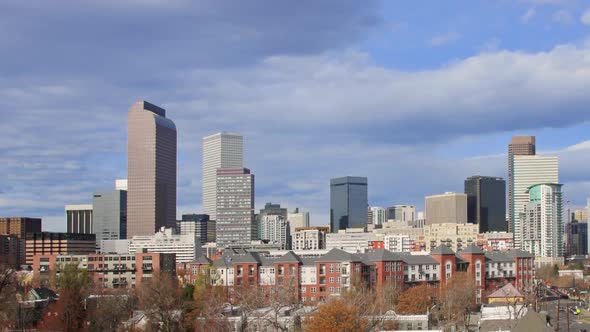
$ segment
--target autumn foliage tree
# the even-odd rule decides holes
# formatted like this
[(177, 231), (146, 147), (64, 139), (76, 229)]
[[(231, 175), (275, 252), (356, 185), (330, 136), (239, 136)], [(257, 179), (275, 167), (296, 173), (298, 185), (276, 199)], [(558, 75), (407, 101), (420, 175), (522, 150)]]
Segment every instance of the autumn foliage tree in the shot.
[(446, 283), (442, 285), (440, 300), (445, 321), (449, 322), (462, 324), (466, 328), (468, 324), (468, 318), (471, 312), (473, 312), (477, 306), (476, 301), (476, 292), (477, 288), (473, 274), (466, 272), (456, 272)]
[(433, 288), (426, 284), (422, 284), (415, 287), (407, 289), (400, 294), (397, 305), (395, 310), (397, 314), (407, 315), (414, 314), (425, 314), (432, 305), (435, 294), (435, 292)]
[(178, 285), (178, 281), (171, 273), (160, 271), (155, 271), (151, 277), (143, 281), (138, 293), (140, 306), (143, 310), (148, 320), (150, 330), (167, 332), (178, 331), (182, 329), (180, 320), (177, 314), (180, 307), (181, 292)]
[(339, 332), (343, 331), (352, 332), (364, 332), (367, 325), (369, 323), (367, 318), (359, 315), (359, 308), (355, 305), (346, 301), (344, 298), (335, 298), (319, 306), (318, 310), (304, 321), (304, 330), (307, 332)]

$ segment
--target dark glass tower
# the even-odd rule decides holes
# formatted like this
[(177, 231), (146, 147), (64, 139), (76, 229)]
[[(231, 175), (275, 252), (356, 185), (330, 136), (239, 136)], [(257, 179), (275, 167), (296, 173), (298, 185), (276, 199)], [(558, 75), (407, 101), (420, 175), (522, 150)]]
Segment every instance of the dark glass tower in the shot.
[(349, 228), (357, 228), (366, 227), (368, 220), (368, 186), (366, 177), (349, 177), (334, 178), (330, 180), (330, 199), (331, 203), (330, 214), (330, 223), (332, 232), (338, 232), (338, 230)]
[(483, 176), (473, 176), (466, 179), (464, 185), (464, 193), (467, 194), (467, 219), (468, 223), (479, 224), (479, 232), (507, 231), (506, 216), (506, 184), (504, 178)]

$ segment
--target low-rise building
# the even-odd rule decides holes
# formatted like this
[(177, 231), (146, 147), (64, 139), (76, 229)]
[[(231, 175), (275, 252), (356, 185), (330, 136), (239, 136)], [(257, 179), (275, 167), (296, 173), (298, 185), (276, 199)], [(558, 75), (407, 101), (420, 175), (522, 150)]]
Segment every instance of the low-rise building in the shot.
[(155, 235), (149, 236), (134, 236), (129, 242), (129, 254), (133, 254), (145, 250), (150, 253), (172, 253), (176, 254), (176, 261), (181, 263), (194, 261), (198, 257), (201, 255), (201, 244), (198, 237), (193, 232), (192, 234), (180, 235), (173, 234), (173, 228), (162, 228)]
[(131, 288), (140, 287), (142, 280), (151, 277), (153, 272), (160, 271), (164, 271), (175, 273), (176, 269), (175, 254), (153, 253), (142, 252), (130, 255), (104, 254), (74, 255), (48, 254), (37, 254), (33, 256), (33, 262), (32, 266), (34, 275), (34, 279), (37, 284), (43, 286), (47, 285), (51, 274), (55, 273), (57, 276), (66, 264), (75, 264), (80, 268), (86, 269), (91, 275), (96, 285), (101, 287), (110, 288)]
[(329, 232), (329, 227), (323, 226), (316, 226), (314, 227), (299, 227), (295, 229), (295, 233), (292, 236), (292, 250), (317, 250), (326, 248), (326, 236)]
[(350, 252), (363, 252), (372, 247), (372, 243), (375, 241), (382, 240), (382, 237), (374, 233), (368, 233), (361, 229), (348, 229), (344, 230), (340, 230), (336, 233), (332, 233), (326, 234), (326, 249), (331, 249), (335, 248)]
[(409, 235), (394, 235), (390, 234), (384, 236), (384, 248), (392, 252), (408, 252), (412, 251), (412, 241)]

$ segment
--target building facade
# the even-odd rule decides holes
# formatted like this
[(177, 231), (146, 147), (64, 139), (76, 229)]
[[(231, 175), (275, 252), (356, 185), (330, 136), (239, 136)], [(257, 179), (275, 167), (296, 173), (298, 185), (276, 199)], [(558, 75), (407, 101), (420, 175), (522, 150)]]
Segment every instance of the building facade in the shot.
[(152, 236), (135, 236), (129, 240), (128, 245), (129, 245), (128, 252), (130, 254), (140, 253), (144, 252), (155, 253), (176, 254), (176, 261), (180, 263), (189, 262), (194, 260), (201, 255), (201, 243), (194, 233), (185, 235), (175, 235), (172, 228), (163, 228)]
[(205, 214), (182, 214), (182, 220), (177, 222), (177, 234), (183, 235), (194, 234), (198, 237), (201, 243), (215, 242), (216, 235), (215, 231), (215, 227), (216, 222), (210, 219), (209, 215)]
[(563, 217), (563, 201), (561, 188), (562, 184), (551, 183), (532, 185), (527, 191), (529, 195), (529, 202), (526, 206), (525, 210), (521, 215), (522, 225), (521, 229), (522, 249), (527, 251), (538, 257), (550, 257), (555, 258), (564, 256), (564, 245), (563, 232), (564, 228)]
[(481, 233), (494, 231), (499, 232), (507, 231), (506, 218), (506, 185), (504, 179), (498, 177), (478, 176), (473, 176), (466, 179), (464, 185), (465, 193), (467, 196), (467, 221), (470, 223), (478, 224)]
[(406, 222), (407, 221), (413, 221), (419, 218), (416, 213), (415, 205), (395, 205), (387, 208), (387, 219), (390, 220)]
[(291, 237), (289, 224), (285, 217), (281, 215), (271, 215), (265, 214), (259, 222), (258, 226), (259, 238), (260, 240), (265, 241), (272, 244), (278, 244), (282, 250), (291, 249), (291, 243), (289, 242)]
[(96, 234), (97, 243), (103, 240), (115, 240), (127, 238), (127, 191), (114, 189), (116, 190), (104, 190), (98, 191), (93, 194), (93, 233)]
[(310, 213), (307, 211), (303, 211), (298, 208), (296, 208), (287, 214), (287, 219), (289, 223), (290, 228), (290, 232), (292, 235), (295, 234), (296, 228), (303, 227), (310, 227)]
[(254, 195), (255, 189), (255, 180), (249, 169), (243, 168), (221, 168), (217, 170), (217, 199), (216, 242), (218, 247), (222, 248), (234, 246), (246, 246), (257, 237), (257, 229), (254, 217), (254, 213), (255, 199)]
[(216, 181), (217, 169), (222, 168), (243, 168), (243, 136), (239, 134), (221, 132), (203, 138), (202, 193), (202, 204), (204, 213), (209, 215), (211, 220), (217, 220), (217, 194), (218, 190)]
[(296, 228), (295, 232), (292, 236), (292, 250), (320, 250), (326, 248), (326, 234), (329, 233), (329, 227), (316, 226), (312, 227), (300, 227)]
[(383, 225), (387, 220), (387, 211), (385, 208), (381, 207), (370, 207), (369, 210), (369, 215), (370, 217), (368, 221), (370, 224), (377, 225)]
[(467, 195), (462, 193), (457, 193), (447, 192), (447, 193), (436, 195), (426, 196), (425, 201), (425, 216), (427, 225), (435, 224), (450, 223), (463, 224), (467, 223)]
[(93, 254), (96, 250), (96, 236), (92, 234), (66, 233), (38, 232), (40, 233), (28, 233), (26, 237), (26, 264), (33, 264), (33, 256), (40, 254)]
[(513, 212), (514, 205), (510, 203), (514, 201), (514, 156), (519, 155), (527, 155), (531, 156), (536, 154), (536, 140), (535, 136), (514, 136), (511, 142), (508, 146), (508, 213), (509, 231), (515, 233), (516, 217), (517, 213)]
[(177, 134), (174, 122), (166, 117), (166, 111), (162, 108), (144, 101), (134, 103), (128, 113), (128, 166), (127, 237), (132, 237), (138, 235), (152, 235), (161, 227), (174, 227), (176, 220), (176, 184), (177, 156)]
[(566, 225), (566, 229), (567, 239), (566, 243), (567, 247), (566, 254), (569, 256), (581, 255), (583, 256), (588, 254), (588, 231), (587, 222), (581, 222), (575, 221)]
[(333, 233), (349, 228), (366, 228), (368, 220), (368, 183), (366, 177), (356, 177), (346, 176), (348, 177), (335, 178), (330, 180), (330, 226)]
[(44, 254), (34, 255), (32, 264), (35, 283), (35, 287), (47, 286), (52, 273), (59, 274), (66, 264), (77, 264), (78, 268), (85, 269), (90, 274), (96, 286), (107, 288), (137, 288), (141, 286), (142, 281), (152, 277), (153, 273), (160, 271), (164, 272), (175, 273), (176, 269), (175, 254), (151, 253), (137, 253), (130, 255), (96, 254), (80, 255)]
[(515, 222), (513, 226), (515, 238), (515, 245), (518, 249), (522, 244), (522, 220), (521, 218), (530, 199), (528, 190), (531, 186), (542, 183), (558, 183), (558, 158), (553, 156), (548, 157), (544, 156), (516, 155), (512, 159), (512, 199), (509, 203), (510, 207), (509, 211), (512, 211), (513, 215), (508, 217)]
[(363, 232), (362, 229), (348, 229), (346, 230), (341, 230), (337, 233), (330, 233), (326, 235), (326, 249), (334, 249), (334, 248), (350, 252), (363, 252), (373, 247), (372, 243), (383, 239), (374, 233)]
[(18, 268), (22, 264), (24, 264), (24, 261), (21, 257), (25, 258), (21, 251), (24, 249), (24, 240), (20, 238), (15, 235), (4, 235), (0, 234), (0, 266), (7, 266), (11, 268)]
[(14, 259), (11, 257), (6, 257), (6, 261), (14, 261), (17, 267), (26, 263), (26, 245), (25, 240), (28, 233), (37, 233), (42, 231), (42, 218), (16, 217), (0, 217), (0, 235), (13, 236), (4, 238), (4, 252), (9, 252), (14, 253), (14, 249), (18, 251), (14, 254)]
[(92, 204), (80, 204), (76, 205), (66, 205), (65, 210), (67, 226), (67, 233), (88, 234), (93, 234), (93, 208)]
[(384, 249), (388, 250), (392, 252), (412, 252), (412, 238), (408, 235), (395, 235), (384, 235)]

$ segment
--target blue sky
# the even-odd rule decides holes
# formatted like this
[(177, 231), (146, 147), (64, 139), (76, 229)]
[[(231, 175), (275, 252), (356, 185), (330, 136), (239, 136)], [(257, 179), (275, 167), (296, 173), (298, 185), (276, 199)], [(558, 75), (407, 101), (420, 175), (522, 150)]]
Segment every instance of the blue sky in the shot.
[(144, 99), (162, 106), (178, 127), (178, 214), (201, 211), (201, 137), (220, 131), (236, 131), (245, 135), (246, 164), (256, 175), (257, 208), (270, 201), (310, 210), (313, 224), (328, 224), (329, 178), (346, 175), (368, 176), (370, 205), (384, 206), (409, 202), (422, 208), (425, 195), (462, 190), (464, 177), (477, 174), (506, 177), (506, 147), (512, 135), (536, 135), (539, 153), (560, 156), (560, 178), (572, 206), (583, 206), (590, 193), (590, 175), (586, 168), (590, 160), (590, 2), (579, 0), (408, 1), (249, 1), (127, 0), (79, 1), (6, 1), (0, 3), (0, 175), (0, 215), (43, 216), (45, 230), (65, 230), (64, 204), (90, 203), (93, 190), (113, 187), (115, 178), (126, 178), (126, 113), (133, 102)]

